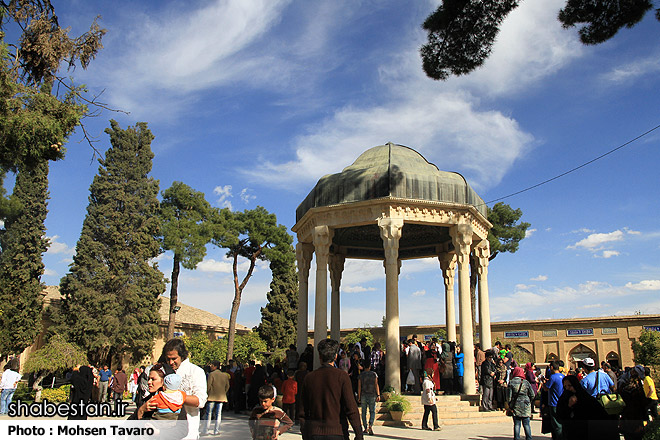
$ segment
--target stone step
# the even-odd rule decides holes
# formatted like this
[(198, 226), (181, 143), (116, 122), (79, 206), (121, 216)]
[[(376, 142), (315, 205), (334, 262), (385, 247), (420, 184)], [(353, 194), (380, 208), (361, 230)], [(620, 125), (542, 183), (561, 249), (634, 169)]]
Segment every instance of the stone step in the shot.
[[(451, 419), (439, 419), (439, 423), (441, 426), (446, 425), (460, 425), (483, 424), (490, 424), (511, 422), (511, 417), (501, 416), (499, 417), (494, 417), (481, 419), (477, 418)], [(416, 421), (407, 420), (403, 420), (400, 422), (390, 420), (382, 421), (377, 420), (374, 422), (374, 426), (409, 427), (421, 427), (421, 419)], [(431, 424), (430, 416), (429, 418), (429, 424)]]
[[(438, 412), (438, 418), (441, 424), (450, 425), (454, 425), (484, 423), (501, 423), (511, 420), (502, 411), (480, 412), (479, 407), (479, 395), (470, 396), (464, 395), (450, 395), (446, 396), (442, 395), (437, 397), (436, 405)], [(388, 410), (384, 407), (382, 402), (377, 405), (377, 411), (375, 425), (388, 426), (420, 426), (424, 411), (424, 408), (421, 402), (421, 397), (410, 395), (403, 396), (411, 403), (411, 410), (406, 412), (402, 421), (400, 422), (393, 421)]]

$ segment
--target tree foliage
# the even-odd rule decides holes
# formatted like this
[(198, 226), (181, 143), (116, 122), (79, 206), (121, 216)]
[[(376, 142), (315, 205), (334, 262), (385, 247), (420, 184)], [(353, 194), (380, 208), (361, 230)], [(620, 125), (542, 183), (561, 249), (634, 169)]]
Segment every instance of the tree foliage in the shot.
[(0, 239), (0, 301), (2, 312), (0, 316), (0, 351), (5, 354), (12, 353), (19, 354), (33, 343), (41, 330), (43, 303), (41, 276), (45, 270), (41, 255), (47, 250), (48, 243), (45, 237), (45, 221), (47, 213), (48, 183), (48, 162), (42, 162), (32, 169), (23, 166), (17, 176), (12, 198), (19, 210), (5, 219), (5, 232)]
[(355, 331), (347, 334), (344, 338), (344, 342), (348, 344), (359, 342), (363, 338), (365, 338), (368, 346), (373, 346), (374, 340), (373, 334), (371, 332), (368, 328), (360, 328)]
[(288, 348), (290, 344), (295, 344), (296, 335), (298, 304), (298, 280), (295, 262), (295, 253), (292, 246), (283, 261), (274, 260), (270, 264), (272, 279), (267, 297), (268, 302), (265, 307), (261, 307), (261, 322), (256, 330), (271, 351), (278, 349)]
[(502, 202), (495, 204), (492, 208), (488, 208), (488, 219), (493, 225), (489, 232), (488, 238), (490, 246), (491, 260), (495, 258), (500, 253), (504, 252), (515, 253), (518, 249), (520, 241), (525, 238), (527, 229), (530, 227), (530, 223), (519, 221), (523, 214), (521, 209), (514, 209)]
[(634, 359), (635, 363), (647, 366), (653, 366), (660, 369), (660, 332), (647, 330), (643, 330), (639, 338), (632, 343), (632, 348), (634, 355)]
[[(189, 336), (184, 336), (183, 339), (189, 352), (189, 357), (192, 363), (199, 365), (206, 365), (215, 360), (222, 361), (227, 359), (228, 338), (224, 337), (211, 341), (205, 333), (201, 332), (197, 332)], [(255, 331), (235, 336), (234, 347), (234, 355), (230, 358), (239, 362), (244, 363), (250, 360), (265, 360), (264, 354), (267, 350), (266, 342)]]
[(170, 295), (170, 302), (167, 340), (173, 337), (175, 322), (175, 309), (178, 299), (178, 279), (181, 266), (192, 271), (201, 262), (206, 254), (206, 244), (211, 240), (213, 230), (210, 223), (210, 218), (212, 211), (211, 205), (206, 201), (203, 193), (195, 190), (182, 182), (174, 182), (171, 187), (162, 192), (163, 199), (160, 205), (159, 216), (161, 222), (162, 244), (163, 250), (170, 250), (174, 253)]
[[(234, 344), (237, 316), (243, 291), (254, 271), (257, 261), (282, 262), (288, 260), (291, 250), (292, 237), (288, 234), (286, 226), (277, 224), (276, 215), (268, 212), (265, 208), (259, 206), (254, 209), (241, 212), (232, 212), (224, 209), (217, 218), (218, 227), (214, 232), (213, 243), (219, 247), (228, 249), (226, 256), (232, 261), (232, 267), (234, 287), (234, 297), (232, 304), (229, 321), (227, 360), (232, 359), (234, 355)], [(238, 264), (239, 258), (244, 258), (248, 260), (249, 266), (243, 278), (239, 281)]]
[(36, 391), (35, 401), (41, 401), (41, 393), (42, 389), (41, 384), (44, 378), (50, 373), (62, 372), (80, 365), (87, 365), (87, 358), (85, 352), (79, 347), (67, 341), (62, 335), (54, 334), (42, 348), (30, 354), (28, 359), (23, 368), (24, 372), (38, 374), (33, 386)]
[(70, 271), (61, 281), (62, 304), (59, 313), (55, 318), (59, 323), (59, 331), (87, 351), (94, 362), (109, 362), (113, 356), (120, 361), (123, 354), (130, 353), (136, 362), (151, 352), (158, 329), (159, 318), (159, 296), (165, 289), (163, 277), (156, 264), (148, 262), (159, 254), (160, 246), (158, 240), (160, 222), (157, 216), (158, 204), (158, 181), (147, 175), (151, 171), (153, 154), (150, 146), (153, 136), (144, 122), (123, 131), (115, 121), (111, 121), (111, 128), (105, 130), (110, 136), (111, 145), (101, 163), (90, 189), (89, 205)]
[[(422, 23), (429, 36), (427, 42), (420, 50), (425, 73), (432, 79), (445, 80), (451, 75), (463, 75), (471, 72), (483, 64), (490, 54), (501, 25), (509, 13), (519, 5), (520, 0), (443, 0), (439, 7)], [(578, 32), (581, 42), (589, 45), (602, 43), (610, 39), (623, 27), (634, 27), (653, 6), (652, 0), (567, 0), (564, 8), (559, 11), (558, 18), (565, 29), (581, 25)], [(660, 7), (656, 12), (656, 17), (660, 21)]]
[[(93, 22), (89, 31), (78, 37), (70, 37), (68, 28), (61, 28), (50, 0), (10, 0), (0, 2), (0, 167), (15, 170), (23, 165), (33, 167), (42, 161), (63, 159), (65, 150), (62, 146), (87, 112), (87, 103), (95, 104), (94, 100), (88, 100), (83, 96), (84, 88), (75, 86), (57, 75), (62, 65), (72, 68), (77, 64), (85, 69), (102, 47), (101, 40), (106, 31)], [(17, 40), (10, 42), (6, 41), (7, 30), (12, 35), (18, 35)]]
[(457, 76), (467, 74), (483, 64), (490, 54), (501, 23), (511, 10), (518, 6), (519, 0), (486, 0), (482, 1), (464, 0), (443, 0), (442, 4), (424, 22), (423, 27), (428, 33), (428, 41), (420, 50), (426, 75), (437, 80), (445, 80), (452, 74)]

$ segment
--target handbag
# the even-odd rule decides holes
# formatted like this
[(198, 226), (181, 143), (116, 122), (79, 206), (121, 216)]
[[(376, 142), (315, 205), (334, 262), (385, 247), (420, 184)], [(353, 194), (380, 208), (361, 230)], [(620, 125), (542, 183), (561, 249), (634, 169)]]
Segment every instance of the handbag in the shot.
[(409, 385), (415, 385), (415, 379), (412, 370), (409, 370), (409, 372), (406, 380), (406, 384)]
[(519, 395), (520, 394), (523, 383), (523, 381), (522, 380), (517, 391), (515, 395), (510, 404), (509, 403), (505, 401), (505, 412), (507, 416), (512, 416), (514, 415), (513, 410), (514, 407)]
[[(604, 392), (597, 395), (596, 398), (601, 405), (610, 416), (616, 416), (620, 415), (623, 411), (626, 405), (623, 399), (620, 394), (616, 393), (608, 393)], [(599, 376), (598, 377), (599, 372), (597, 370), (595, 385), (596, 389), (599, 384), (598, 380)]]
[(607, 413), (607, 414), (612, 416), (621, 414), (626, 406), (626, 405), (621, 395), (617, 393), (602, 393), (597, 396), (597, 399), (603, 407)]

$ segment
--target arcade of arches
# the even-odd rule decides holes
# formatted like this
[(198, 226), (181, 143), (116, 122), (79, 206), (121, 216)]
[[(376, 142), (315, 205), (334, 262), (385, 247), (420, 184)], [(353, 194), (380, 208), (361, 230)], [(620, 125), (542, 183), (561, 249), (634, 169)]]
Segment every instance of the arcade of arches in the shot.
[[(660, 315), (656, 314), (585, 318), (519, 321), (509, 322), (491, 322), (491, 336), (493, 342), (500, 340), (517, 345), (529, 353), (536, 364), (561, 359), (569, 366), (575, 367), (577, 362), (588, 356), (599, 362), (606, 360), (616, 368), (634, 365), (631, 344), (638, 338), (643, 330), (660, 331)], [(416, 333), (420, 339), (429, 338), (440, 329), (445, 329), (444, 324), (435, 326), (401, 326), (400, 335), (407, 338)], [(382, 340), (384, 332), (381, 327), (370, 328), (375, 339)], [(341, 331), (342, 336), (357, 330), (347, 328)]]

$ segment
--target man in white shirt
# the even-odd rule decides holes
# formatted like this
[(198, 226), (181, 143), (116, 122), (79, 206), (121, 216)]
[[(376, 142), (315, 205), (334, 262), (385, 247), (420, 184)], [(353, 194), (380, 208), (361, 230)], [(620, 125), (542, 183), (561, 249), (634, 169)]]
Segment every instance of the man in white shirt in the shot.
[(186, 398), (184, 402), (184, 407), (188, 424), (188, 435), (184, 438), (187, 440), (195, 440), (199, 438), (199, 434), (200, 416), (199, 409), (205, 406), (207, 399), (207, 385), (205, 373), (203, 369), (191, 363), (188, 358), (188, 352), (182, 339), (175, 338), (168, 341), (163, 348), (163, 355), (168, 363), (182, 379), (180, 390), (186, 393)]

